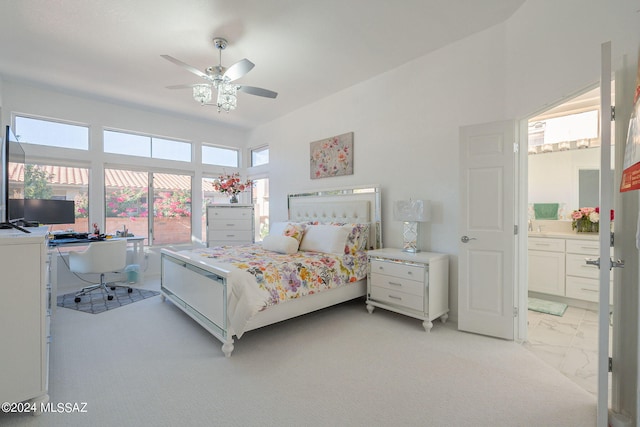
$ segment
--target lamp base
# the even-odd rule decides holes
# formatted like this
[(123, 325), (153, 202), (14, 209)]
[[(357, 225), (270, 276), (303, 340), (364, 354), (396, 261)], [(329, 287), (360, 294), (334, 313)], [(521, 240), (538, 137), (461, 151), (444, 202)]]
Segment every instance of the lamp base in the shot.
[(403, 224), (403, 246), (402, 251), (405, 252), (414, 253), (421, 252), (417, 245), (418, 239), (418, 222), (408, 222), (404, 221)]
[(413, 253), (418, 253), (422, 251), (420, 249), (412, 248), (404, 248), (403, 247), (402, 252)]

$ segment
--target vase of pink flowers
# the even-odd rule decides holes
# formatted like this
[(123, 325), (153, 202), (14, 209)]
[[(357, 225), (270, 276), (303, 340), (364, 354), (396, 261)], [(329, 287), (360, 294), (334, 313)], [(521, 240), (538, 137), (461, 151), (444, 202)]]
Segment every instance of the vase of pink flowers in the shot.
[(237, 195), (242, 192), (249, 190), (252, 185), (252, 180), (241, 180), (238, 172), (233, 174), (227, 174), (219, 176), (213, 183), (213, 187), (215, 191), (229, 195), (230, 199), (230, 203), (238, 203)]
[[(571, 215), (572, 221), (572, 229), (581, 233), (590, 232), (595, 233), (599, 232), (600, 212), (599, 207), (584, 207), (577, 210), (574, 210)], [(610, 215), (610, 220), (614, 221), (614, 211), (612, 209)]]

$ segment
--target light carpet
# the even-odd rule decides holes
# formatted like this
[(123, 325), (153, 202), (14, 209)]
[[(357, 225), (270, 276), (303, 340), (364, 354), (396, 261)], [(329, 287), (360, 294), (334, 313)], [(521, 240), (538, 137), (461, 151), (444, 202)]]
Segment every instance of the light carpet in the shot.
[(237, 343), (231, 358), (224, 358), (219, 342), (171, 303), (154, 297), (98, 316), (87, 316), (72, 310), (58, 310), (53, 319), (50, 393), (52, 402), (87, 402), (87, 413), (55, 413), (35, 417), (19, 414), (0, 414), (0, 425), (11, 426), (277, 426), (595, 426), (596, 399), (517, 343), (459, 332), (454, 324), (436, 322), (431, 333), (426, 333), (418, 320), (379, 309), (368, 315), (363, 301), (355, 301), (247, 333)]

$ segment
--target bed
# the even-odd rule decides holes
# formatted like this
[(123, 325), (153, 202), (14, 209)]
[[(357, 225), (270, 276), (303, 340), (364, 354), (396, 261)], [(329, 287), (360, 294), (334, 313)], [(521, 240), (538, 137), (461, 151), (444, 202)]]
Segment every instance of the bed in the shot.
[[(222, 342), (223, 355), (230, 357), (234, 349), (234, 338), (239, 339), (245, 332), (256, 329), (366, 295), (366, 249), (382, 248), (380, 191), (378, 187), (317, 191), (288, 195), (288, 220), (278, 224), (283, 227), (276, 232), (276, 224), (272, 225), (270, 234), (262, 244), (180, 250), (165, 248), (161, 250), (161, 292), (163, 300), (169, 300)], [(345, 235), (346, 246), (341, 239)], [(297, 246), (291, 239), (298, 240)]]

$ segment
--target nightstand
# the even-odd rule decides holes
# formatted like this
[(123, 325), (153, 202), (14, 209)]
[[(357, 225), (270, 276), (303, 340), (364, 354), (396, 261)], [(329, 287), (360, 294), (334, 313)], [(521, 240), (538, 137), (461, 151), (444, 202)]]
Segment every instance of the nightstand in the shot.
[(448, 318), (448, 255), (430, 252), (407, 253), (399, 249), (386, 248), (368, 251), (367, 299), (366, 304), (368, 312), (372, 313), (375, 307), (381, 308), (419, 319), (423, 320), (423, 326), (428, 333), (433, 326), (432, 321), (439, 318), (443, 324)]

